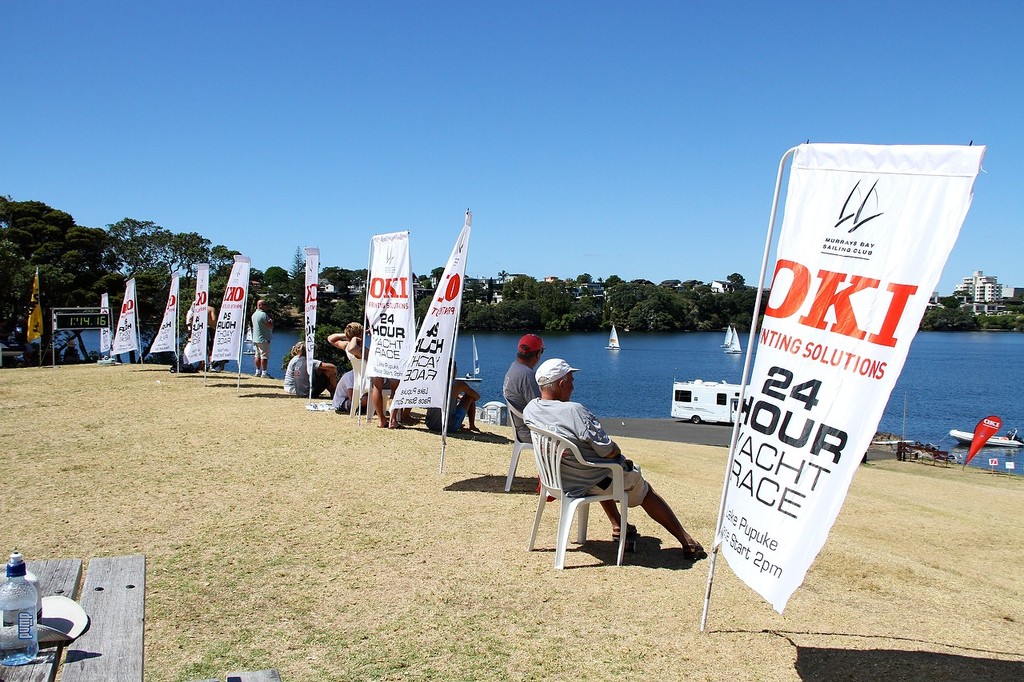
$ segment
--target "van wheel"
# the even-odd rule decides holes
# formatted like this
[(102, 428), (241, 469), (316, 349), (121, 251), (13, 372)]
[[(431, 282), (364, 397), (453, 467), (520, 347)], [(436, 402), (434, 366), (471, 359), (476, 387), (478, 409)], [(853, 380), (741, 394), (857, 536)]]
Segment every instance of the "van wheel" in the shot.
[(702, 422), (701, 418), (697, 415), (692, 415), (690, 419), (690, 421), (694, 424), (698, 424), (702, 423)]

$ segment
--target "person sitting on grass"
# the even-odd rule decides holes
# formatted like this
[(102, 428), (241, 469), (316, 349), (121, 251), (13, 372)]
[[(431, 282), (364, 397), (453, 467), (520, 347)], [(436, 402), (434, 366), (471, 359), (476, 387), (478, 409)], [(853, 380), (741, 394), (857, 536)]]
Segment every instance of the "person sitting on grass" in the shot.
[(293, 346), (292, 351), (293, 356), (290, 361), (285, 372), (284, 387), (285, 392), (300, 398), (313, 398), (320, 397), (325, 390), (333, 397), (334, 392), (337, 385), (337, 371), (335, 365), (313, 359), (313, 373), (312, 392), (310, 392), (310, 380), (307, 365), (305, 342), (300, 341)]
[[(687, 533), (666, 501), (651, 487), (631, 460), (624, 457), (618, 445), (606, 433), (596, 416), (580, 403), (570, 401), (574, 386), (573, 373), (578, 370), (562, 359), (554, 358), (543, 362), (537, 367), (536, 378), (542, 395), (528, 403), (524, 411), (524, 419), (527, 424), (549, 431), (576, 444), (585, 460), (601, 463), (613, 461), (623, 465), (623, 481), (630, 507), (641, 506), (649, 516), (672, 534), (682, 545), (684, 558), (696, 561), (707, 556), (702, 546)], [(605, 493), (612, 482), (605, 469), (582, 466), (570, 452), (562, 454), (562, 482), (569, 496)], [(602, 505), (614, 528), (619, 528), (621, 524), (618, 510), (614, 504)]]
[[(457, 367), (453, 362), (452, 369), (452, 383), (449, 396), (448, 425), (447, 433), (452, 433), (461, 429), (466, 418), (468, 416), (468, 430), (473, 431), (478, 431), (475, 421), (476, 404), (480, 395), (464, 381), (456, 378)], [(425, 424), (430, 431), (441, 432), (443, 425), (442, 408), (428, 408), (426, 412)]]

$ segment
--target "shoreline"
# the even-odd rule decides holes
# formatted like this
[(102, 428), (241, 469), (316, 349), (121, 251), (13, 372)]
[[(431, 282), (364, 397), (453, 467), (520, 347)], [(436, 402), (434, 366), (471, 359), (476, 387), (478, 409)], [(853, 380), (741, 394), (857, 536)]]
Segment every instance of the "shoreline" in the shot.
[[(612, 437), (633, 438), (646, 440), (728, 448), (731, 440), (732, 425), (703, 423), (694, 424), (686, 420), (671, 418), (607, 418), (602, 420), (602, 425)], [(868, 460), (896, 460), (896, 455), (893, 449), (871, 445), (867, 449)]]

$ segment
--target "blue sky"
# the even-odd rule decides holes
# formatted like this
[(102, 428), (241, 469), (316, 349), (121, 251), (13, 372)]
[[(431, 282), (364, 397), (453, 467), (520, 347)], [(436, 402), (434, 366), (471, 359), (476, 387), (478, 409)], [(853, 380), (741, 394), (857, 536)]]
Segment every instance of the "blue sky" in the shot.
[(787, 149), (804, 141), (885, 144), (983, 144), (989, 147), (970, 212), (939, 284), (942, 293), (977, 268), (1011, 286), (1022, 286), (1019, 207), (1024, 190), (1024, 5), (1013, 2), (725, 2), (480, 2), (43, 2), (6, 3), (0, 57), (5, 87), (0, 110), (0, 193), (18, 200), (39, 200), (71, 213), (81, 225), (101, 227), (126, 217), (152, 221), (174, 231), (193, 231), (252, 257), (254, 267), (289, 266), (296, 247), (319, 245), (323, 265), (365, 268), (370, 235), (409, 228), (415, 272), (444, 266), (468, 207), (474, 215), (468, 274), (489, 277), (502, 270), (534, 275), (713, 280), (738, 272), (752, 282), (757, 278), (778, 162)]

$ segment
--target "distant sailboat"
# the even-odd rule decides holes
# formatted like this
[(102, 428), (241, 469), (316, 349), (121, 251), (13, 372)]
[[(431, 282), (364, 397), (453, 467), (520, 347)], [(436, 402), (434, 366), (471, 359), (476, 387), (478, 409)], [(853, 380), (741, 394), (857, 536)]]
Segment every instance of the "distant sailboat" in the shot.
[(731, 333), (729, 346), (725, 349), (725, 353), (730, 354), (738, 354), (742, 353), (738, 332), (731, 325), (729, 329)]
[(728, 348), (731, 346), (734, 335), (733, 328), (731, 325), (729, 325), (726, 332), (724, 341), (721, 345), (722, 348)]
[(612, 325), (607, 346), (606, 345), (606, 349), (613, 350), (619, 350), (620, 346), (617, 335), (616, 329), (614, 325)]
[(475, 338), (475, 334), (472, 338), (472, 374), (468, 373), (461, 379), (466, 382), (478, 382), (482, 381), (482, 377), (480, 377), (480, 366), (478, 353)]
[(244, 340), (242, 354), (245, 355), (255, 355), (255, 344), (253, 338), (253, 330), (251, 325), (247, 326)]

